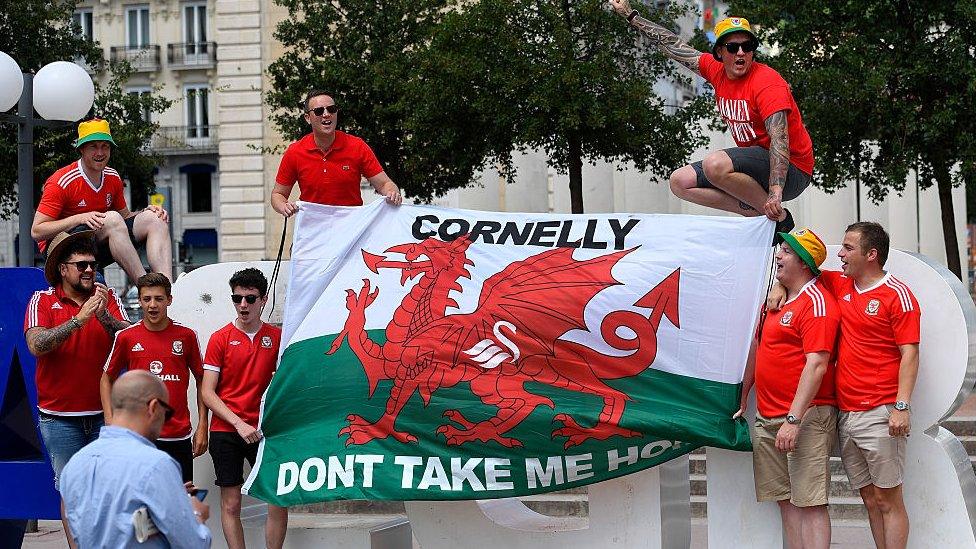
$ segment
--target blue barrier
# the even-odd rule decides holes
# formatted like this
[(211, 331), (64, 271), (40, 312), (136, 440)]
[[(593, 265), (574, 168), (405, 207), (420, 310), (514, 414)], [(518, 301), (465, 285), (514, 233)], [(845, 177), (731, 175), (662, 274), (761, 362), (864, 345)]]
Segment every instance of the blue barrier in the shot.
[(3, 290), (3, 297), (0, 301), (0, 486), (0, 519), (60, 519), (60, 497), (53, 484), (53, 470), (37, 428), (38, 415), (35, 376), (35, 357), (30, 354), (23, 336), (24, 317), (27, 305), (34, 291), (48, 287), (41, 270), (36, 268), (0, 268), (0, 286)]

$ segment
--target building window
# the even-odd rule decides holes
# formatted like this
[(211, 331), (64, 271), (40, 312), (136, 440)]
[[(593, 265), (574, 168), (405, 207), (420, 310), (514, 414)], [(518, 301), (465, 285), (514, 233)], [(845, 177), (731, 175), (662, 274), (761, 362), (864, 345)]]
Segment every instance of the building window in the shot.
[(187, 213), (212, 213), (212, 173), (207, 172), (205, 173), (187, 173)]
[(127, 46), (130, 48), (140, 48), (148, 46), (150, 42), (149, 6), (141, 5), (143, 6), (134, 6), (126, 8), (126, 20)]
[(75, 26), (79, 36), (82, 37), (88, 41), (94, 41), (93, 30), (93, 11), (90, 9), (83, 9), (74, 12), (72, 19), (74, 26)]
[[(151, 89), (147, 87), (129, 87), (126, 91), (127, 95), (138, 97), (147, 97), (151, 95)], [(141, 118), (147, 122), (151, 122), (151, 112), (147, 104), (143, 103), (141, 110)]]
[(183, 9), (183, 17), (184, 41), (188, 44), (199, 44), (207, 42), (207, 23), (206, 4), (186, 4)]
[(185, 89), (185, 104), (187, 136), (188, 139), (201, 139), (210, 137), (209, 119), (209, 89), (207, 84), (188, 86)]

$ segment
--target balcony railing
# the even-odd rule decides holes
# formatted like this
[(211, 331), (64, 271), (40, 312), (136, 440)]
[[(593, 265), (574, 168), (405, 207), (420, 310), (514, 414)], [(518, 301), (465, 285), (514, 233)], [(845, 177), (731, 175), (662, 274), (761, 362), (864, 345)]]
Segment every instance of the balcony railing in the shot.
[(217, 125), (208, 125), (206, 126), (168, 126), (160, 127), (154, 135), (152, 141), (152, 148), (157, 152), (165, 154), (194, 153), (204, 153), (217, 152)]
[(167, 61), (170, 67), (175, 69), (212, 68), (216, 66), (216, 52), (217, 44), (214, 42), (195, 42), (193, 43), (172, 43), (167, 45)]
[(154, 72), (159, 70), (160, 66), (160, 45), (147, 45), (145, 46), (114, 46), (110, 48), (110, 57), (112, 61), (119, 61), (124, 60), (129, 62), (135, 72)]

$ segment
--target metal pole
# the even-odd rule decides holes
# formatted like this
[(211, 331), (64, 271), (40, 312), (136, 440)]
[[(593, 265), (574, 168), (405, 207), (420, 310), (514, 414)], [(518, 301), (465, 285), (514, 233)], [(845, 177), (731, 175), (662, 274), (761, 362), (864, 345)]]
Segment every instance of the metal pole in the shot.
[(21, 119), (18, 124), (18, 208), (19, 230), (18, 266), (34, 267), (34, 243), (31, 233), (34, 209), (33, 198), (33, 136), (34, 124), (32, 94), (32, 74), (24, 74), (24, 88), (18, 104), (18, 114)]

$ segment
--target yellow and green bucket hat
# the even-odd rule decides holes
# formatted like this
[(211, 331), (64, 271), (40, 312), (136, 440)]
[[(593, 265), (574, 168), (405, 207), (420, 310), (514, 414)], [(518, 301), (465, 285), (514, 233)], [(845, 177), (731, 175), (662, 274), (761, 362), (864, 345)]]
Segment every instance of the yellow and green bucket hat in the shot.
[(823, 263), (826, 258), (826, 247), (820, 238), (811, 230), (807, 228), (803, 228), (788, 233), (780, 232), (779, 235), (811, 270), (814, 275), (820, 275), (819, 266)]
[(711, 51), (714, 55), (723, 37), (729, 34), (737, 32), (744, 32), (750, 35), (750, 37), (758, 43), (758, 38), (752, 30), (749, 22), (746, 18), (740, 17), (728, 17), (719, 21), (714, 28), (715, 41)]
[(78, 138), (74, 144), (75, 148), (79, 148), (82, 144), (93, 141), (106, 141), (110, 143), (114, 146), (116, 145), (112, 138), (108, 121), (96, 118), (91, 120), (81, 122), (78, 127)]

